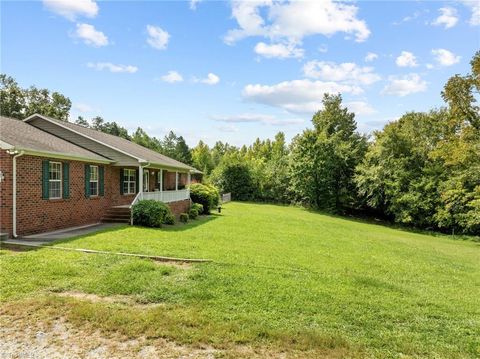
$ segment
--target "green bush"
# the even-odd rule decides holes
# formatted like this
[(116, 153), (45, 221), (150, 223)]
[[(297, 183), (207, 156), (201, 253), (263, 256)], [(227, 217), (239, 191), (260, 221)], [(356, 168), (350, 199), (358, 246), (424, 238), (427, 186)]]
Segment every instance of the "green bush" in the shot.
[(197, 208), (194, 208), (193, 205), (190, 209), (188, 215), (189, 213), (189, 218), (193, 219), (197, 218), (199, 213)]
[(187, 223), (189, 219), (189, 217), (188, 213), (181, 213), (179, 218), (182, 223)]
[(191, 198), (193, 202), (201, 204), (203, 208), (202, 214), (209, 214), (211, 209), (217, 206), (219, 202), (219, 192), (214, 186), (201, 184), (199, 183), (195, 183), (190, 186), (190, 192)]
[(163, 223), (166, 224), (170, 225), (174, 225), (175, 223), (175, 216), (170, 212), (171, 213), (167, 214)]
[(169, 206), (164, 203), (153, 200), (141, 200), (133, 206), (132, 210), (133, 214), (133, 224), (138, 225), (149, 227), (160, 227), (164, 223), (166, 219), (171, 213)]
[(198, 214), (204, 213), (203, 212), (203, 205), (199, 203), (193, 203), (191, 207), (191, 208), (196, 210)]
[(222, 193), (232, 193), (232, 200), (248, 201), (260, 196), (257, 190), (259, 186), (254, 183), (253, 175), (249, 165), (245, 162), (239, 163), (232, 162), (234, 163), (224, 163), (216, 169), (213, 180), (216, 185), (221, 189)]

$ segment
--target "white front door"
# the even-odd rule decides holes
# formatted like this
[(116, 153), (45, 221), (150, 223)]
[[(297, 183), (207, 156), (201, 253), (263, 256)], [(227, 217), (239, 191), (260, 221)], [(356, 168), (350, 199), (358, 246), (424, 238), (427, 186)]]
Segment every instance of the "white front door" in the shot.
[(143, 192), (149, 192), (149, 172), (148, 170), (144, 170), (143, 175)]

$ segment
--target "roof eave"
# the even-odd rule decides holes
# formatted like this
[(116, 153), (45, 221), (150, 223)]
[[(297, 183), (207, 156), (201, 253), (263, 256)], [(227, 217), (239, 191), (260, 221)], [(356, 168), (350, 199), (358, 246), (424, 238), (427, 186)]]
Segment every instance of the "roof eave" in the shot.
[(71, 154), (55, 152), (45, 151), (41, 151), (25, 148), (17, 147), (13, 147), (10, 149), (14, 149), (19, 151), (23, 151), (25, 155), (29, 155), (41, 157), (46, 157), (72, 160), (84, 162), (90, 162), (106, 164), (110, 164), (116, 161), (105, 159), (100, 159), (92, 158)]

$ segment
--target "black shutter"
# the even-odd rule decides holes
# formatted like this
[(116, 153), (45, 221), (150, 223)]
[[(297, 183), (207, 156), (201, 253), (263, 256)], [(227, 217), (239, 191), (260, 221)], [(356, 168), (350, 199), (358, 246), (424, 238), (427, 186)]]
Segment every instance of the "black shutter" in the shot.
[(90, 165), (86, 164), (85, 167), (85, 197), (88, 198), (90, 197)]
[(49, 199), (49, 161), (47, 160), (43, 160), (42, 163), (42, 198), (45, 199)]
[(136, 193), (139, 193), (139, 178), (140, 172), (139, 170), (135, 170), (136, 174)]
[(68, 199), (69, 197), (69, 164), (68, 162), (64, 162), (62, 165), (63, 171), (63, 191), (62, 195), (64, 199)]
[(99, 174), (98, 172), (99, 179), (98, 177), (99, 183), (99, 194), (100, 196), (104, 196), (104, 166), (99, 166), (98, 168)]
[(120, 169), (120, 194), (123, 195), (124, 193), (123, 178), (124, 180), (124, 169)]

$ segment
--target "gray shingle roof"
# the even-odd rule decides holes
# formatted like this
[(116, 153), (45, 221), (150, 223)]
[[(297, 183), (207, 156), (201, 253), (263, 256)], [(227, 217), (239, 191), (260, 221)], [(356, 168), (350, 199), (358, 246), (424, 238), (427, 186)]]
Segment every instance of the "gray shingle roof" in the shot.
[(20, 120), (0, 116), (0, 140), (8, 144), (12, 145), (15, 149), (35, 152), (48, 153), (77, 158), (88, 159), (93, 160), (108, 161), (108, 159), (62, 139), (53, 135), (36, 128)]
[(120, 150), (155, 165), (170, 167), (189, 170), (197, 170), (190, 166), (154, 151), (132, 142), (123, 138), (108, 134), (72, 123), (58, 120), (44, 115), (38, 117), (47, 119), (58, 124), (89, 137), (95, 140)]

